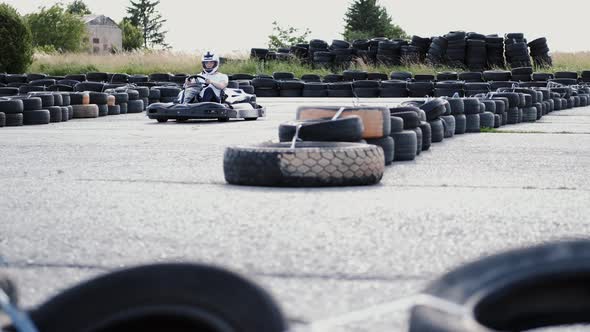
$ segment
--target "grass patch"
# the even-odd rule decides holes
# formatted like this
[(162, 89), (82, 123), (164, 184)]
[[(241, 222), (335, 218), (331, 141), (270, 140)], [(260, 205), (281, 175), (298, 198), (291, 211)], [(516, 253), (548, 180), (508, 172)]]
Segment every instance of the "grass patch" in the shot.
[[(134, 74), (167, 73), (193, 73), (200, 72), (200, 59), (197, 54), (165, 51), (140, 51), (136, 52), (104, 55), (98, 55), (83, 53), (49, 54), (37, 53), (28, 72), (38, 72), (53, 75), (61, 75), (83, 73), (94, 71)], [(330, 69), (316, 68), (298, 61), (284, 62), (270, 61), (266, 63), (252, 60), (242, 54), (234, 54), (228, 56), (230, 60), (222, 66), (222, 72), (229, 74), (243, 73), (254, 74), (270, 74), (281, 71), (286, 72), (292, 72), (298, 77), (304, 74), (312, 74), (325, 75), (331, 73)], [(590, 52), (578, 52), (576, 53), (553, 53), (554, 67), (550, 69), (540, 69), (539, 71), (547, 72), (564, 71), (575, 71), (579, 73), (584, 70), (590, 70)], [(364, 70), (370, 72), (389, 74), (394, 71), (407, 71), (417, 74), (434, 74), (445, 71), (462, 71), (461, 69), (442, 66), (432, 66), (420, 64), (408, 66), (372, 66), (359, 62), (353, 65), (351, 69)]]

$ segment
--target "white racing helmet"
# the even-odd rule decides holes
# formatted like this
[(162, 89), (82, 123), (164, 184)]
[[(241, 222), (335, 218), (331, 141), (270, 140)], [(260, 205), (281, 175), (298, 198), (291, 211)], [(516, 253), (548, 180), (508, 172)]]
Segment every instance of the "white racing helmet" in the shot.
[[(211, 51), (207, 51), (202, 57), (201, 62), (202, 62), (203, 72), (210, 74), (216, 73), (219, 67), (220, 63), (220, 61), (219, 56), (215, 53)], [(206, 62), (215, 62), (215, 66), (209, 70), (206, 66)]]

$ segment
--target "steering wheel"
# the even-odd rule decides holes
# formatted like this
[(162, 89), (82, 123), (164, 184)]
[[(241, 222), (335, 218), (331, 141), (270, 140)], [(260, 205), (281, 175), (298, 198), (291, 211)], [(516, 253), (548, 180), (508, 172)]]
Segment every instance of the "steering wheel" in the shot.
[(201, 75), (196, 74), (198, 75), (191, 75), (186, 78), (187, 81), (189, 81), (193, 79), (197, 79), (197, 83), (202, 85), (206, 85), (206, 83), (198, 81), (198, 79), (203, 79), (201, 80), (205, 81), (208, 79)]

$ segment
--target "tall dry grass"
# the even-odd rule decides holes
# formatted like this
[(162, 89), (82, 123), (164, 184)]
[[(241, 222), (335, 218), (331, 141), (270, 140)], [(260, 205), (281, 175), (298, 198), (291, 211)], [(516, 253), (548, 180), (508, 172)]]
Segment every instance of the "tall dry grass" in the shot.
[[(29, 71), (44, 73), (51, 75), (62, 75), (95, 71), (134, 74), (147, 74), (160, 72), (179, 73), (195, 73), (200, 71), (200, 62), (197, 54), (179, 52), (159, 51), (140, 51), (138, 52), (124, 53), (108, 55), (78, 54), (71, 53), (63, 54), (36, 54), (34, 62)], [(263, 63), (248, 59), (247, 54), (231, 54), (227, 63), (223, 65), (223, 72), (230, 74), (240, 73), (261, 74), (270, 74), (281, 71), (292, 72), (299, 77), (304, 74), (311, 73), (322, 75), (330, 74), (330, 70), (324, 69), (316, 69), (298, 62), (271, 62)], [(590, 52), (579, 52), (575, 53), (553, 53), (554, 65), (552, 69), (538, 69), (545, 72), (590, 70)], [(441, 66), (435, 67), (424, 65), (400, 66), (393, 67), (383, 66), (369, 66), (362, 63), (356, 63), (353, 68), (389, 74), (393, 71), (409, 71), (416, 74), (433, 74), (444, 71), (461, 71), (460, 69)]]

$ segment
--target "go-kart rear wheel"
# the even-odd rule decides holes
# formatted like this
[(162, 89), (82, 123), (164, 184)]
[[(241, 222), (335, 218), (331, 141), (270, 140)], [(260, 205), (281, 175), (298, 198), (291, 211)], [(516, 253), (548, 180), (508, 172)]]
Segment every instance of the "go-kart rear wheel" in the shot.
[(166, 118), (159, 118), (158, 117), (157, 122), (162, 123), (164, 123), (168, 121), (168, 119)]
[(219, 122), (227, 122), (229, 121), (229, 117), (221, 117), (217, 119)]

